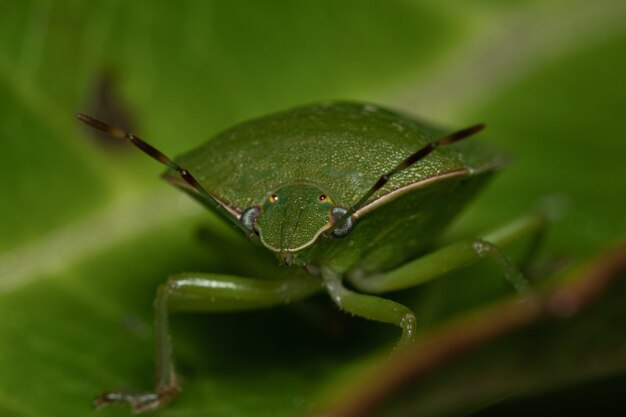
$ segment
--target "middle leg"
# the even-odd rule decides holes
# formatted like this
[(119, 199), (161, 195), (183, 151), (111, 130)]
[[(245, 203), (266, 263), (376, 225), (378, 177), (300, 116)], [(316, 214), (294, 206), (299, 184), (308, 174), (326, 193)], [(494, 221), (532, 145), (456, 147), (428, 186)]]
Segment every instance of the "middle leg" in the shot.
[(530, 292), (530, 286), (527, 280), (514, 263), (499, 247), (524, 237), (538, 236), (544, 229), (546, 222), (544, 218), (538, 215), (528, 215), (520, 218), (480, 238), (469, 239), (448, 245), (388, 272), (369, 276), (363, 276), (359, 274), (353, 274), (348, 277), (351, 284), (361, 291), (376, 294), (408, 288), (424, 283), (466, 266), (486, 257), (495, 263), (503, 272), (505, 277), (519, 294)]

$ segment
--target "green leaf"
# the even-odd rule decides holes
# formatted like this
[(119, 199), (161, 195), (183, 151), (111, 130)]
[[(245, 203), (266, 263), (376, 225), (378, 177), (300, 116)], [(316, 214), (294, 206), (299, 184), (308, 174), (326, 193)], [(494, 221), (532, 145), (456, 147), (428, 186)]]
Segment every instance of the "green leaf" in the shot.
[[(626, 233), (623, 157), (626, 153), (622, 122), (626, 98), (624, 46), (626, 9), (621, 1), (434, 2), (376, 1), (150, 2), (101, 2), (32, 0), (3, 2), (0, 11), (0, 315), (0, 416), (91, 416), (90, 401), (100, 391), (115, 388), (149, 389), (153, 379), (152, 301), (156, 288), (171, 274), (184, 271), (234, 271), (247, 267), (252, 251), (223, 224), (181, 194), (154, 178), (161, 168), (129, 146), (93, 136), (73, 118), (76, 111), (110, 114), (148, 141), (172, 156), (247, 118), (317, 100), (345, 98), (377, 102), (457, 127), (483, 120), (489, 125), (485, 136), (515, 156), (516, 160), (469, 209), (451, 233), (474, 235), (545, 203), (564, 212), (550, 229), (541, 260), (586, 259)], [(395, 328), (342, 315), (325, 296), (269, 311), (212, 316), (182, 315), (172, 321), (177, 360), (184, 380), (184, 394), (158, 416), (300, 416), (331, 402), (341, 404), (342, 394), (370, 369), (384, 363), (398, 333)], [(456, 400), (439, 402), (436, 415), (465, 415), (504, 398), (499, 381), (506, 381), (507, 396), (521, 403), (528, 394), (549, 396), (574, 382), (598, 389), (594, 381), (625, 373), (619, 354), (599, 358), (599, 372), (574, 372), (566, 378), (528, 378), (516, 362), (516, 337), (524, 347), (523, 331), (499, 337), (459, 362), (444, 363), (425, 380), (409, 382), (429, 406), (440, 398)], [(509, 293), (498, 272), (480, 264), (419, 289), (392, 295), (413, 307), (420, 319), (426, 344), (435, 328), (467, 318)], [(598, 307), (550, 328), (555, 333), (546, 349), (534, 346), (547, 375), (563, 366), (555, 352), (574, 343), (608, 343), (625, 337), (621, 326), (602, 326), (620, 318), (619, 291), (598, 295)], [(194, 236), (206, 225), (237, 248), (228, 253), (221, 242), (206, 248)], [(411, 402), (393, 392), (389, 396), (389, 415), (400, 415)], [(479, 370), (496, 377), (478, 396), (471, 396)], [(128, 409), (102, 410), (108, 416), (129, 415)], [(581, 396), (565, 394), (575, 405)]]
[[(505, 298), (445, 323), (428, 332), (410, 349), (361, 376), (360, 383), (349, 385), (338, 402), (324, 412), (324, 416), (343, 417), (371, 415), (394, 416), (423, 416), (460, 415), (492, 404), (514, 395), (536, 395), (546, 390), (567, 389), (582, 382), (596, 379), (604, 375), (617, 375), (626, 371), (626, 335), (621, 326), (626, 312), (623, 303), (626, 287), (626, 244), (623, 242), (569, 271), (546, 285), (539, 286), (537, 292), (523, 300), (518, 297)], [(565, 396), (566, 405), (544, 399), (554, 412), (580, 412), (583, 404), (590, 414), (597, 408), (593, 406), (595, 392), (592, 386), (583, 401)], [(502, 405), (493, 408), (503, 414), (484, 412), (477, 415), (519, 414), (519, 403), (515, 408)], [(608, 400), (608, 404), (624, 406), (623, 400), (619, 397)]]

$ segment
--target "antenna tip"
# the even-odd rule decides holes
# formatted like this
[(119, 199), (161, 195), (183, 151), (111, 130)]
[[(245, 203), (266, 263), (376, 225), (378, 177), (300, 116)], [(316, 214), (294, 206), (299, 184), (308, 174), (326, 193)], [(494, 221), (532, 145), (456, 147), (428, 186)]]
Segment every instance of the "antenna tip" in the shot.
[(76, 117), (81, 121), (86, 124), (94, 128), (110, 135), (117, 138), (126, 138), (127, 134), (124, 130), (107, 124), (92, 117), (81, 113), (76, 113)]
[(106, 126), (105, 124), (89, 116), (82, 113), (76, 113), (76, 118), (83, 122), (84, 123), (95, 128), (106, 132), (107, 131)]
[(84, 114), (77, 112), (76, 114), (75, 112), (75, 117), (80, 120), (86, 123), (91, 119), (89, 116), (87, 116)]
[(470, 135), (478, 132), (486, 128), (486, 124), (484, 123), (479, 123), (475, 125), (470, 127), (467, 129)]
[(473, 135), (478, 132), (485, 128), (485, 123), (480, 123), (475, 125), (474, 125), (458, 131), (452, 133), (444, 138), (440, 139), (439, 144), (441, 145), (450, 144), (461, 140)]

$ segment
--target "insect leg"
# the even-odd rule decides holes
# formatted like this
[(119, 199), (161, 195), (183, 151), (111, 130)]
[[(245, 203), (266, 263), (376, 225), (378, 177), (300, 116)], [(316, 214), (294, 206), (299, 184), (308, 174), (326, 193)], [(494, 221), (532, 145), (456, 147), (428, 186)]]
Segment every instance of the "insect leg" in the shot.
[(350, 281), (358, 290), (370, 293), (382, 293), (412, 287), (442, 276), (447, 273), (461, 268), (473, 263), (484, 257), (492, 259), (502, 270), (506, 278), (518, 292), (522, 293), (529, 290), (529, 284), (512, 260), (499, 248), (526, 236), (534, 239), (544, 231), (547, 221), (542, 215), (529, 215), (520, 218), (480, 238), (464, 240), (444, 247), (386, 273), (366, 277), (356, 274), (349, 276)]
[(287, 279), (264, 280), (234, 276), (196, 273), (186, 273), (173, 276), (159, 287), (155, 303), (156, 370), (156, 385), (154, 391), (138, 394), (132, 394), (120, 391), (102, 393), (94, 402), (94, 407), (99, 408), (115, 403), (127, 404), (137, 413), (157, 409), (169, 403), (181, 390), (176, 374), (173, 357), (173, 351), (168, 325), (168, 314), (175, 312), (210, 312), (241, 311), (259, 309), (287, 303), (310, 295), (322, 288), (319, 279), (309, 276), (298, 276)]
[(397, 325), (402, 328), (402, 335), (397, 347), (402, 347), (412, 340), (415, 334), (416, 321), (414, 313), (410, 309), (403, 305), (393, 301), (376, 296), (356, 293), (344, 287), (340, 275), (326, 268), (322, 268), (322, 275), (326, 289), (335, 303), (343, 310), (349, 313), (365, 318), (373, 320)]

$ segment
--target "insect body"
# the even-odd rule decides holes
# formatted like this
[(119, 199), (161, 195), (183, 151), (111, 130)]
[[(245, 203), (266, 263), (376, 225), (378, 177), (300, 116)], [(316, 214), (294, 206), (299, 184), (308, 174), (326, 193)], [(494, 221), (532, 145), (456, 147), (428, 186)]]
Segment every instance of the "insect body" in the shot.
[[(460, 141), (482, 129), (481, 124), (445, 136), (440, 130), (393, 111), (356, 103), (334, 102), (306, 106), (247, 122), (232, 128), (173, 161), (138, 137), (81, 114), (79, 119), (116, 137), (125, 138), (154, 158), (168, 166), (164, 178), (237, 226), (255, 243), (275, 253), (282, 262), (307, 271), (308, 275), (285, 279), (260, 280), (214, 274), (182, 274), (172, 277), (160, 287), (155, 304), (156, 312), (157, 384), (153, 392), (142, 394), (106, 392), (96, 400), (96, 407), (116, 402), (128, 403), (137, 412), (158, 408), (168, 403), (180, 390), (173, 363), (167, 320), (169, 313), (179, 311), (229, 311), (262, 308), (306, 297), (324, 288), (340, 308), (355, 315), (400, 326), (402, 330), (401, 345), (408, 343), (414, 335), (415, 317), (407, 307), (373, 294), (414, 286), (489, 255), (502, 268), (505, 275), (520, 292), (527, 289), (526, 280), (496, 245), (540, 231), (543, 221), (535, 216), (525, 217), (481, 239), (468, 239), (424, 255), (442, 229), (496, 170), (503, 166), (505, 158), (477, 141)], [(348, 280), (358, 292), (344, 287), (343, 280)]]

